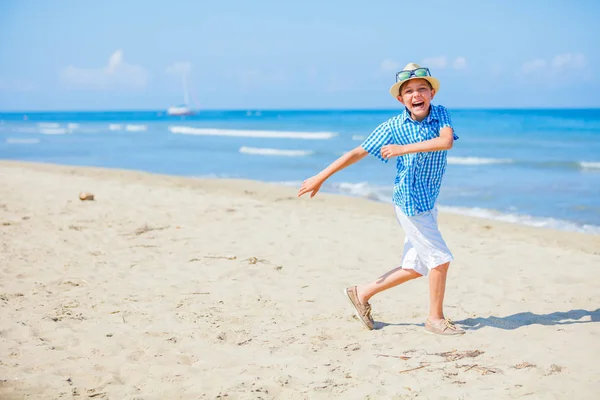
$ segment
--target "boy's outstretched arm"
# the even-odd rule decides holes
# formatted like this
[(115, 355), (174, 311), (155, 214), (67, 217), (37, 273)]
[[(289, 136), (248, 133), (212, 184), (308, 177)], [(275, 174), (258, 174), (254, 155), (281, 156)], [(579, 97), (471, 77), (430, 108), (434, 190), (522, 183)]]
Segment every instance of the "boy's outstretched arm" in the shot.
[(452, 127), (445, 127), (441, 129), (439, 137), (421, 142), (404, 145), (398, 145), (392, 144), (381, 147), (381, 154), (383, 158), (388, 159), (392, 157), (419, 152), (429, 152), (443, 150), (448, 150), (452, 148), (454, 140), (454, 133)]
[(324, 181), (337, 172), (363, 159), (367, 154), (369, 153), (360, 146), (346, 153), (320, 172), (320, 173), (304, 181), (297, 195), (299, 197), (311, 191), (310, 197), (312, 198), (316, 195)]

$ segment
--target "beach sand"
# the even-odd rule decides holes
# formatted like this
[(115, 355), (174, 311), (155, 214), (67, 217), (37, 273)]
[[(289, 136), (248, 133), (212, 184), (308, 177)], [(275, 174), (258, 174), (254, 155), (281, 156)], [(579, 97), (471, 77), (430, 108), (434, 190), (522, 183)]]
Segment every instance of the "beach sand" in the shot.
[[(249, 181), (191, 179), (127, 171), (2, 161), (0, 165), (0, 399), (205, 399), (513, 399), (596, 399), (600, 390), (600, 236), (540, 229), (440, 212), (440, 227), (456, 259), (450, 268), (446, 299), (446, 315), (468, 330), (463, 337), (449, 338), (425, 334), (422, 327), (428, 311), (427, 279), (416, 280), (377, 295), (371, 301), (378, 330), (368, 331), (357, 321), (342, 291), (348, 285), (370, 281), (399, 264), (404, 236), (389, 204), (323, 193), (314, 198), (296, 198), (297, 189)], [(81, 191), (93, 192), (95, 201), (79, 201)]]

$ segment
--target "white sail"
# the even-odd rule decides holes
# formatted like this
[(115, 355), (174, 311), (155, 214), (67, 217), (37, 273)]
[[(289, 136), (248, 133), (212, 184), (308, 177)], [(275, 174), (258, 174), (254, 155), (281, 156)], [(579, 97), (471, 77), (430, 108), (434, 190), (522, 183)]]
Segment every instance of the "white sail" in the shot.
[(195, 114), (195, 110), (190, 107), (188, 86), (185, 73), (182, 73), (182, 81), (184, 102), (180, 105), (169, 107), (167, 111), (168, 115), (176, 116), (180, 116), (191, 115)]

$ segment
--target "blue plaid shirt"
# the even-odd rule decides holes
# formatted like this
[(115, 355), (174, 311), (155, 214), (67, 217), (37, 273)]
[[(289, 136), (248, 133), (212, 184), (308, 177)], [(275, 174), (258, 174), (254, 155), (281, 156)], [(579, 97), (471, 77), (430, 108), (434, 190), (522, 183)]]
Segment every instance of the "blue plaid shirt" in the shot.
[[(397, 158), (397, 172), (394, 184), (393, 201), (407, 216), (411, 216), (432, 210), (439, 194), (447, 163), (447, 151), (435, 151), (407, 154)], [(431, 105), (429, 115), (421, 123), (412, 119), (407, 109), (401, 114), (391, 118), (377, 127), (361, 145), (368, 152), (387, 164), (387, 159), (382, 158), (380, 151), (383, 146), (391, 144), (405, 145), (420, 142), (438, 137), (441, 127), (452, 127), (450, 116), (445, 107)], [(454, 133), (454, 140), (459, 138)]]

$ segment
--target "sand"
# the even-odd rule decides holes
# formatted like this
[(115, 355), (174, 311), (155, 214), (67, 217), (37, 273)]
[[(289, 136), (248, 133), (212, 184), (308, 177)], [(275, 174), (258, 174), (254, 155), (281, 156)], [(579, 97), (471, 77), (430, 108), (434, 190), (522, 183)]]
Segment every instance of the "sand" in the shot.
[[(548, 230), (444, 213), (440, 213), (440, 227), (456, 259), (450, 268), (445, 313), (468, 331), (463, 337), (447, 338), (425, 334), (422, 326), (428, 310), (427, 279), (419, 279), (380, 294), (371, 300), (378, 330), (368, 331), (358, 322), (342, 293), (344, 286), (370, 281), (399, 264), (404, 236), (389, 204), (323, 193), (312, 199), (295, 197), (297, 189), (249, 181), (192, 179), (127, 171), (0, 161), (0, 399), (205, 399), (499, 399), (503, 398), (562, 399), (596, 399), (600, 388), (600, 236)], [(93, 192), (95, 201), (79, 201), (81, 191)]]

